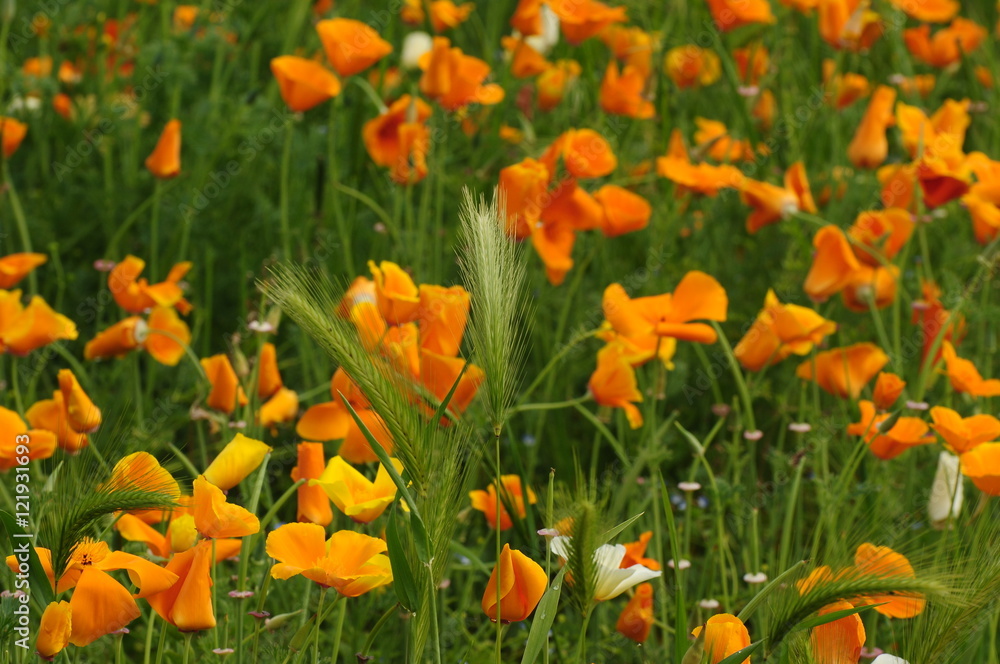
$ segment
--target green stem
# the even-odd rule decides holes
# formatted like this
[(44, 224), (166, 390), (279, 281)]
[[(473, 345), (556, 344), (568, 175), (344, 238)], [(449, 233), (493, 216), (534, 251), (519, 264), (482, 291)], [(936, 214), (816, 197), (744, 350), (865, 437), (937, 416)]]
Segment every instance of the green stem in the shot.
[(744, 377), (737, 360), (733, 352), (732, 348), (718, 323), (713, 321), (712, 325), (716, 332), (720, 343), (725, 353), (732, 373), (744, 405), (744, 412), (747, 423), (747, 431), (757, 431), (753, 410), (751, 397)]
[[(313, 663), (318, 664), (319, 660), (319, 645), (321, 629), (321, 622), (323, 618), (323, 609), (326, 595), (328, 588), (321, 588), (317, 611), (317, 619), (314, 637), (313, 648)], [(336, 649), (334, 652), (334, 661), (336, 661)]]
[(289, 222), (289, 206), (290, 168), (292, 141), (294, 132), (294, 124), (286, 127), (280, 174), (280, 225), (284, 260), (289, 261), (293, 258), (292, 249), (291, 234)]
[(577, 398), (559, 402), (539, 403), (531, 403), (513, 407), (510, 411), (511, 414), (519, 412), (541, 410), (550, 410), (571, 407), (582, 404), (588, 401), (593, 397), (587, 394)]
[[(32, 245), (30, 236), (24, 211), (10, 175), (9, 169), (6, 160), (3, 160), (3, 181), (6, 186), (8, 193), (12, 211), (21, 241), (24, 252), (32, 252)], [(33, 271), (28, 274), (29, 284), (29, 294), (33, 295), (37, 293), (37, 274)]]
[(151, 274), (155, 276), (159, 276), (159, 225), (162, 191), (162, 181), (157, 179), (154, 186), (151, 215), (150, 264)]

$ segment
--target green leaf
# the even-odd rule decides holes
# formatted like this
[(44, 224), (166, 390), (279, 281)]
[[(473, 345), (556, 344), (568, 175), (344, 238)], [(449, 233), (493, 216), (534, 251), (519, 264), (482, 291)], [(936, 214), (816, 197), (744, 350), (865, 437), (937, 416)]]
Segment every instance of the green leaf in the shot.
[(37, 597), (43, 607), (54, 601), (54, 597), (51, 586), (39, 557), (34, 547), (34, 535), (28, 535), (24, 529), (17, 525), (13, 515), (5, 511), (0, 510), (0, 524), (9, 544), (9, 549), (12, 553), (15, 548), (23, 543), (29, 543), (29, 572), (30, 594)]
[(746, 605), (737, 617), (742, 621), (747, 621), (763, 601), (772, 591), (784, 585), (786, 579), (791, 575), (798, 572), (806, 563), (805, 561), (800, 561), (774, 579), (758, 592)]
[(684, 428), (679, 422), (674, 422), (675, 426), (691, 446), (697, 456), (703, 456), (705, 451), (703, 446), (695, 436)]
[(797, 624), (793, 631), (797, 631), (806, 630), (832, 622), (845, 617), (863, 612), (888, 603), (887, 601), (882, 603), (866, 605), (849, 609), (835, 611), (807, 619)]
[(459, 385), (469, 366), (469, 362), (466, 362), (462, 367), (461, 371), (448, 392), (436, 410), (433, 417), (430, 421), (431, 426), (437, 426), (437, 424), (446, 413), (446, 410), (453, 397), (453, 396)]
[(604, 543), (610, 542), (628, 527), (644, 514), (644, 512), (640, 512), (618, 525), (605, 532), (601, 537)]
[(763, 645), (763, 640), (759, 640), (719, 661), (718, 664), (740, 664), (746, 660)]
[(414, 612), (419, 605), (420, 598), (418, 588), (406, 557), (398, 530), (398, 522), (396, 510), (394, 505), (386, 529), (386, 540), (389, 557), (393, 573), (393, 586), (399, 603), (408, 611)]
[(556, 616), (563, 579), (568, 568), (563, 566), (541, 599), (536, 609), (522, 658), (521, 664), (533, 664), (542, 650), (546, 646), (548, 635)]
[(391, 463), (389, 455), (360, 418), (356, 411), (343, 394), (338, 392), (339, 396), (381, 463), (395, 484), (400, 495), (410, 509), (414, 543), (419, 560), (426, 565), (430, 563), (430, 546), (426, 528), (403, 478)]

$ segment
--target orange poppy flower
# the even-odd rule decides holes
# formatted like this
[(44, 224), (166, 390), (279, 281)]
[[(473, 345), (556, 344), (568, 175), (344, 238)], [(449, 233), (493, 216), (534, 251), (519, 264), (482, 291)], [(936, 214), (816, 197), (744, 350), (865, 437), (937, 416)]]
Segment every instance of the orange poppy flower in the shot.
[[(526, 518), (526, 498), (529, 505), (537, 503), (537, 497), (530, 487), (523, 487), (520, 476), (513, 474), (501, 476), (502, 494), (499, 498), (500, 502), (500, 531), (507, 530), (513, 527), (513, 522), (508, 509), (508, 505), (517, 513), (519, 520)], [(475, 490), (468, 493), (473, 508), (483, 513), (489, 526), (493, 529), (497, 529), (497, 505), (498, 497), (495, 482), (489, 484), (486, 490)]]
[(176, 366), (184, 355), (186, 346), (190, 343), (191, 336), (189, 328), (172, 307), (155, 307), (147, 319), (147, 334), (144, 344), (145, 350), (156, 360), (162, 364), (169, 366)]
[(470, 306), (470, 295), (462, 286), (453, 286), (449, 288), (433, 285), (421, 284), (418, 289), (420, 302), (420, 344), (422, 349), (444, 356), (451, 357), (457, 356), (465, 330)]
[(546, 0), (546, 4), (559, 17), (562, 33), (568, 42), (575, 46), (596, 35), (613, 23), (621, 23), (627, 21), (627, 11), (624, 6), (610, 7), (596, 0)]
[(958, 392), (967, 393), (973, 396), (1000, 396), (1000, 379), (984, 379), (973, 363), (969, 360), (958, 357), (953, 345), (950, 341), (943, 341), (942, 346), (942, 352), (946, 365), (946, 371), (953, 389)]
[[(350, 463), (357, 464), (375, 462), (379, 459), (372, 449), (362, 430), (348, 413), (349, 421), (345, 437), (337, 454)], [(394, 442), (391, 434), (383, 418), (372, 409), (357, 410), (358, 417), (380, 445), (385, 449), (386, 453), (391, 455), (394, 449)]]
[(257, 419), (261, 426), (269, 428), (273, 433), (277, 433), (276, 425), (294, 420), (298, 414), (299, 406), (298, 394), (292, 389), (282, 387), (264, 403), (260, 407), (257, 415)]
[(68, 318), (56, 312), (39, 296), (33, 296), (26, 308), (20, 302), (21, 290), (13, 291), (0, 291), (0, 311), (3, 315), (0, 325), (0, 350), (23, 356), (37, 349), (60, 340), (72, 340), (77, 338), (78, 334), (75, 324)]
[[(309, 480), (310, 487), (322, 491), (328, 497), (327, 504), (332, 501), (341, 512), (357, 523), (369, 523), (379, 517), (395, 499), (397, 488), (385, 467), (380, 464), (374, 482), (368, 479), (339, 456), (334, 456), (329, 462), (318, 478)], [(403, 465), (397, 459), (390, 459), (397, 473), (403, 473)]]
[[(120, 630), (141, 614), (135, 600), (161, 592), (171, 587), (178, 580), (176, 574), (140, 557), (120, 551), (111, 551), (106, 543), (86, 538), (75, 545), (56, 589), (60, 593), (70, 589), (75, 589), (69, 602), (71, 615), (69, 619), (70, 636), (68, 642), (80, 647), (88, 645), (102, 636)], [(44, 548), (35, 548), (51, 584), (55, 587), (51, 551)], [(134, 596), (108, 572), (127, 569), (129, 577), (140, 589)], [(6, 561), (11, 570), (17, 570), (17, 562), (14, 556), (8, 556)]]
[(987, 245), (1000, 234), (1000, 179), (984, 182), (978, 182), (970, 187), (968, 192), (960, 199), (967, 209), (972, 220), (974, 236), (979, 244)]
[(820, 387), (830, 394), (843, 398), (857, 399), (862, 389), (889, 361), (888, 356), (879, 348), (871, 343), (865, 342), (818, 353), (813, 360), (806, 361), (799, 365), (796, 372), (797, 376), (804, 380), (812, 380), (818, 383)]
[(823, 61), (823, 82), (833, 106), (839, 110), (846, 108), (859, 99), (867, 96), (870, 92), (870, 85), (868, 79), (859, 74), (847, 72), (842, 74), (836, 72), (836, 63), (829, 58)]
[(642, 583), (636, 587), (635, 593), (623, 610), (616, 623), (616, 631), (627, 638), (641, 644), (647, 640), (654, 621), (653, 585), (649, 583)]
[(157, 306), (166, 307), (175, 307), (183, 314), (189, 313), (192, 307), (184, 298), (180, 283), (193, 265), (189, 262), (182, 262), (174, 265), (164, 281), (150, 285), (147, 280), (139, 277), (145, 267), (145, 261), (137, 257), (130, 255), (115, 265), (109, 273), (108, 286), (117, 304), (129, 313), (144, 313)]
[(222, 450), (205, 470), (202, 477), (223, 491), (227, 491), (240, 483), (261, 464), (272, 448), (262, 442), (238, 433)]
[(898, 399), (905, 387), (907, 383), (894, 373), (884, 372), (880, 372), (877, 377), (873, 395), (873, 400), (876, 408), (883, 411), (889, 409)]
[(656, 159), (657, 174), (669, 179), (678, 185), (679, 193), (689, 190), (709, 196), (716, 196), (719, 190), (724, 188), (739, 187), (744, 179), (742, 172), (736, 167), (726, 164), (715, 166), (705, 163), (692, 164), (679, 129), (673, 129), (667, 154)]
[[(57, 435), (51, 431), (37, 428), (29, 429), (22, 418), (15, 411), (0, 407), (0, 471), (6, 471), (24, 464), (18, 463), (26, 457), (29, 461), (50, 458), (57, 448)], [(22, 449), (19, 453), (19, 441), (23, 435), (27, 435), (30, 441), (26, 451)]]
[(651, 332), (659, 336), (700, 343), (715, 343), (717, 336), (714, 329), (707, 324), (692, 322), (698, 320), (725, 321), (727, 316), (728, 298), (724, 289), (713, 277), (701, 271), (690, 271), (682, 278), (673, 293), (630, 299), (620, 285), (613, 284), (606, 288), (602, 304), (605, 317), (620, 334), (627, 337), (640, 336)]
[(901, 102), (896, 105), (896, 124), (900, 131), (903, 144), (912, 158), (917, 158), (921, 152), (933, 154), (946, 153), (961, 149), (965, 139), (966, 131), (971, 121), (968, 111), (970, 103), (968, 99), (959, 101), (948, 98), (929, 119), (922, 109)]
[(499, 177), (499, 189), (506, 213), (506, 222), (505, 229), (507, 234), (519, 240), (529, 237), (532, 229), (539, 220), (542, 208), (548, 199), (547, 191), (550, 174), (545, 164), (530, 157), (518, 163), (501, 169)]
[(86, 433), (76, 431), (71, 427), (62, 392), (54, 391), (52, 399), (40, 400), (29, 407), (25, 414), (25, 418), (34, 429), (42, 429), (55, 434), (59, 447), (70, 454), (76, 454), (90, 443)]
[(695, 121), (697, 130), (694, 136), (696, 150), (703, 151), (711, 158), (717, 161), (733, 162), (753, 160), (755, 156), (753, 148), (749, 141), (736, 139), (732, 137), (724, 123), (696, 116)]
[(0, 144), (2, 147), (4, 158), (10, 158), (17, 150), (27, 133), (28, 129), (28, 125), (10, 117), (0, 116)]
[(599, 39), (607, 45), (616, 59), (640, 73), (643, 79), (648, 79), (652, 73), (652, 59), (656, 37), (636, 26), (625, 26), (614, 24), (608, 26), (598, 34)]
[(536, 50), (523, 38), (517, 38), (509, 36), (504, 36), (501, 41), (504, 50), (510, 54), (511, 59), (510, 72), (516, 78), (528, 78), (537, 76), (553, 65), (540, 53)]
[(961, 455), (960, 460), (962, 473), (971, 479), (974, 485), (986, 494), (993, 496), (1000, 496), (1000, 454), (1000, 443), (984, 443)]
[[(915, 578), (916, 574), (906, 557), (885, 546), (876, 546), (869, 543), (859, 545), (855, 555), (855, 567), (860, 574), (890, 577)], [(881, 614), (891, 618), (911, 618), (922, 612), (926, 601), (919, 595), (911, 595), (900, 593), (895, 595), (873, 596), (851, 600), (856, 604), (876, 604), (886, 602), (884, 606), (878, 606), (873, 609)]]
[(912, 77), (898, 76), (892, 78), (891, 82), (899, 88), (902, 93), (909, 95), (917, 95), (923, 98), (928, 97), (934, 89), (936, 82), (936, 77), (932, 74), (919, 74)]
[(341, 84), (335, 75), (316, 61), (296, 56), (280, 56), (271, 60), (270, 69), (278, 82), (281, 95), (289, 109), (296, 112), (304, 112), (338, 95), (341, 90)]
[(912, 212), (916, 212), (916, 201), (915, 192), (917, 185), (916, 164), (901, 164), (897, 163), (884, 166), (877, 170), (877, 178), (882, 186), (880, 198), (882, 203), (885, 207), (896, 207)]
[[(400, 18), (406, 25), (417, 26), (423, 24), (426, 19), (426, 15), (423, 6), (423, 0), (404, 0), (400, 9)], [(332, 6), (332, 0), (330, 1)]]
[(240, 384), (237, 376), (227, 355), (223, 354), (219, 354), (198, 360), (211, 384), (211, 389), (206, 400), (206, 405), (211, 408), (230, 415), (237, 406), (241, 407), (247, 405), (248, 399)]
[(848, 158), (858, 168), (875, 168), (884, 162), (888, 154), (888, 143), (885, 131), (894, 123), (893, 108), (896, 98), (896, 89), (882, 85), (875, 89), (868, 107), (848, 147)]
[(58, 382), (65, 406), (68, 423), (75, 431), (83, 433), (91, 433), (97, 430), (101, 423), (101, 412), (92, 401), (82, 388), (72, 371), (68, 369), (61, 369), (58, 373)]
[(620, 73), (616, 62), (612, 61), (608, 64), (600, 90), (600, 101), (601, 107), (606, 113), (621, 115), (638, 119), (648, 119), (654, 115), (655, 109), (652, 102), (642, 96), (646, 83), (645, 76), (637, 69), (627, 64)]
[(345, 597), (357, 597), (374, 589), (391, 583), (393, 579), (389, 559), (384, 553), (387, 549), (386, 543), (380, 539), (352, 531), (342, 530), (334, 533), (326, 541), (324, 527), (314, 524), (295, 523), (284, 525), (268, 534), (266, 545), (267, 554), (278, 561), (271, 569), (271, 576), (276, 579), (286, 579), (300, 574), (324, 587), (331, 587)]
[(162, 179), (168, 179), (177, 176), (181, 169), (181, 121), (172, 118), (166, 125), (153, 151), (145, 161), (146, 168), (156, 177)]
[[(940, 290), (933, 282), (922, 282), (922, 299), (914, 302), (912, 322), (919, 324), (922, 338), (922, 358), (925, 363), (928, 359), (931, 350), (940, 335), (944, 342), (959, 343), (964, 337), (966, 333), (966, 328), (964, 316), (945, 309), (939, 299)], [(932, 361), (936, 363), (941, 357), (943, 350), (943, 343), (938, 349)]]
[(617, 165), (617, 159), (611, 147), (603, 136), (591, 129), (570, 129), (562, 134), (550, 145), (539, 159), (547, 168), (551, 177), (557, 172), (557, 163), (560, 159), (566, 170), (573, 178), (586, 179), (606, 176), (613, 172)]
[(461, 371), (468, 364), (464, 358), (443, 356), (422, 348), (419, 355), (421, 382), (435, 399), (442, 400), (446, 397), (461, 374), (461, 378), (448, 405), (448, 410), (457, 414), (463, 412), (471, 402), (485, 377), (483, 370), (475, 365), (469, 363), (463, 375)]
[(836, 331), (837, 325), (833, 321), (827, 320), (811, 309), (797, 305), (781, 303), (773, 291), (769, 289), (765, 297), (764, 306), (751, 327), (734, 348), (734, 355), (745, 369), (756, 371), (781, 361), (792, 354), (806, 355), (828, 335)]
[(143, 318), (137, 316), (133, 316), (116, 323), (98, 334), (84, 346), (84, 356), (86, 360), (118, 358), (125, 356), (128, 352), (140, 348), (145, 341), (148, 333), (148, 326)]
[(557, 61), (538, 76), (536, 80), (536, 86), (538, 94), (538, 105), (541, 110), (548, 111), (556, 107), (564, 97), (566, 89), (579, 77), (581, 70), (579, 63), (573, 60), (563, 59)]
[(766, 226), (787, 218), (800, 211), (815, 213), (817, 209), (811, 192), (803, 163), (800, 161), (793, 164), (785, 173), (784, 187), (780, 187), (748, 178), (744, 179), (740, 186), (740, 195), (743, 202), (755, 209), (747, 218), (746, 227), (748, 232), (752, 234)]
[(883, 32), (882, 22), (878, 13), (871, 10), (869, 0), (825, 0), (818, 5), (820, 35), (826, 42), (838, 50), (842, 49), (857, 51), (870, 48)]
[(365, 123), (362, 129), (362, 137), (368, 154), (376, 164), (390, 168), (390, 175), (394, 181), (403, 184), (411, 184), (421, 180), (427, 175), (426, 156), (429, 150), (429, 130), (424, 124), (432, 112), (430, 107), (421, 99), (404, 94), (392, 104), (387, 111)]
[(53, 96), (52, 104), (53, 110), (66, 120), (71, 120), (73, 117), (73, 102), (71, 97), (64, 93), (58, 93)]
[(441, 32), (456, 27), (467, 20), (470, 15), (475, 8), (475, 4), (471, 2), (467, 2), (457, 6), (452, 0), (433, 0), (429, 5), (430, 17), (432, 26), (435, 32)]
[(816, 250), (810, 270), (806, 277), (803, 288), (812, 300), (823, 301), (842, 290), (851, 282), (853, 276), (860, 268), (860, 263), (845, 235), (839, 228), (833, 225), (828, 225), (821, 228), (814, 237), (813, 244)]
[(717, 29), (723, 33), (746, 25), (757, 24), (772, 24), (777, 21), (771, 11), (770, 4), (765, 0), (707, 0), (709, 8), (712, 14)]
[(714, 51), (690, 44), (673, 48), (668, 51), (664, 60), (664, 69), (673, 82), (681, 89), (696, 87), (705, 87), (717, 81), (721, 76), (721, 62), (718, 56)]
[[(205, 539), (193, 547), (174, 555), (164, 569), (177, 577), (176, 583), (166, 590), (148, 597), (149, 604), (160, 617), (184, 632), (203, 631), (217, 626), (213, 608), (212, 591), (213, 581), (211, 577), (213, 542)], [(235, 556), (242, 546), (239, 540), (215, 540), (215, 562)]]
[(368, 266), (373, 278), (378, 306), (380, 312), (387, 322), (397, 325), (412, 322), (419, 314), (420, 299), (418, 289), (411, 277), (396, 264), (389, 261), (383, 261), (378, 265), (373, 261), (369, 261)]
[(888, 0), (891, 4), (917, 20), (922, 22), (939, 23), (948, 22), (957, 15), (961, 8), (960, 2), (953, 0), (923, 0), (919, 2), (913, 2), (906, 0)]
[(543, 28), (542, 19), (542, 0), (519, 0), (514, 12), (510, 20), (510, 25), (523, 35), (528, 36), (538, 35), (542, 33)]
[(40, 620), (36, 642), (36, 650), (42, 658), (51, 660), (69, 644), (72, 632), (72, 608), (69, 602), (64, 601), (58, 602), (53, 601), (47, 606)]
[(918, 417), (900, 417), (887, 432), (880, 431), (880, 425), (891, 417), (886, 413), (876, 413), (875, 405), (871, 401), (863, 400), (859, 402), (860, 417), (858, 422), (850, 424), (847, 428), (847, 434), (861, 436), (874, 455), (883, 460), (893, 459), (912, 447), (933, 443), (934, 438), (929, 434), (928, 425)]
[(207, 480), (202, 475), (193, 481), (193, 514), (196, 528), (201, 535), (207, 538), (238, 538), (258, 532), (261, 526), (257, 517), (241, 506), (227, 502), (226, 497), (222, 490)]
[(616, 237), (620, 235), (641, 230), (647, 227), (652, 213), (652, 208), (648, 201), (643, 197), (617, 185), (605, 185), (594, 193), (593, 197), (601, 206), (603, 210), (601, 230), (606, 237)]
[(740, 81), (747, 85), (758, 85), (762, 78), (771, 70), (771, 63), (768, 49), (759, 42), (755, 42), (743, 48), (734, 49), (732, 53), (737, 69)]
[(485, 61), (466, 55), (458, 48), (452, 48), (450, 40), (443, 37), (434, 37), (432, 51), (423, 56), (420, 63), (424, 71), (419, 83), (419, 88), (423, 94), (436, 100), (443, 108), (453, 111), (473, 103), (484, 105), (493, 105), (500, 102), (504, 96), (504, 90), (497, 84), (483, 84), (484, 79), (490, 74), (491, 68)]
[(972, 172), (963, 153), (957, 147), (950, 150), (943, 150), (933, 153), (925, 153), (916, 164), (916, 172), (923, 196), (924, 204), (929, 208), (939, 207), (967, 193), (972, 181)]
[(332, 66), (341, 77), (347, 77), (365, 70), (393, 51), (392, 46), (386, 41), (372, 28), (363, 22), (351, 19), (338, 18), (320, 21), (316, 25), (316, 29), (328, 59)]
[(987, 30), (973, 21), (957, 16), (950, 25), (935, 32), (932, 38), (929, 25), (925, 24), (918, 27), (903, 30), (903, 37), (906, 47), (915, 58), (933, 67), (944, 68), (958, 61), (976, 50), (987, 36)]
[(15, 253), (0, 258), (0, 289), (8, 289), (17, 284), (36, 268), (47, 261), (47, 255), (38, 253)]
[(257, 390), (259, 398), (266, 399), (274, 395), (279, 389), (283, 387), (283, 383), (278, 366), (276, 354), (276, 349), (273, 343), (268, 342), (262, 346), (259, 358), (257, 382)]
[[(866, 634), (862, 620), (858, 614), (852, 614), (815, 627), (811, 631), (810, 637), (813, 657), (816, 664), (857, 664), (861, 651), (866, 639)], [(853, 605), (847, 601), (839, 600), (820, 609), (817, 615), (822, 616), (832, 612), (853, 609)]]
[[(730, 614), (718, 614), (708, 619), (704, 627), (705, 632), (704, 645), (705, 652), (711, 664), (716, 664), (727, 657), (750, 645), (749, 633), (740, 619)], [(692, 635), (696, 637), (700, 635), (703, 627), (699, 626), (692, 631)], [(748, 664), (748, 657), (743, 664)]]
[(331, 440), (344, 438), (354, 421), (340, 399), (341, 392), (350, 404), (360, 411), (371, 407), (357, 386), (347, 375), (342, 368), (338, 368), (333, 375), (331, 381), (331, 389), (332, 401), (314, 405), (307, 410), (300, 419), (296, 428), (297, 434), (305, 439), (320, 440)]
[(660, 570), (660, 564), (655, 560), (644, 556), (649, 542), (653, 535), (652, 531), (647, 531), (642, 533), (637, 541), (623, 544), (626, 550), (625, 555), (619, 566), (622, 570), (635, 565), (641, 565), (651, 570), (655, 571)]
[(931, 417), (934, 422), (931, 426), (945, 441), (951, 450), (960, 455), (965, 453), (984, 443), (1000, 439), (1000, 420), (990, 414), (978, 414), (963, 418), (955, 411), (949, 408), (936, 406), (930, 410)]
[(597, 366), (588, 383), (589, 391), (599, 405), (624, 409), (629, 424), (632, 429), (640, 427), (643, 422), (642, 414), (634, 404), (643, 401), (642, 394), (638, 389), (634, 370), (623, 347), (619, 344), (608, 344), (597, 353)]
[(771, 90), (763, 90), (758, 96), (751, 113), (752, 117), (758, 120), (762, 129), (769, 132), (773, 126), (775, 118), (778, 112), (777, 101)]
[(860, 262), (872, 266), (882, 265), (880, 258), (887, 260), (893, 259), (905, 245), (913, 232), (914, 224), (912, 215), (905, 210), (898, 208), (890, 208), (880, 211), (862, 211), (847, 232), (848, 237), (853, 240), (852, 249)]
[[(519, 551), (510, 549), (509, 544), (504, 544), (499, 561), (492, 572), (481, 602), (483, 612), (494, 622), (498, 620), (507, 623), (525, 620), (534, 610), (547, 588), (548, 578), (543, 568), (537, 563)], [(498, 570), (500, 587), (499, 592), (500, 600), (499, 611), (497, 605), (498, 585)]]
[(297, 445), (297, 465), (291, 470), (291, 480), (296, 481), (301, 479), (306, 481), (297, 490), (297, 520), (301, 522), (307, 522), (325, 526), (329, 525), (333, 518), (329, 497), (321, 486), (316, 486), (310, 481), (320, 478), (325, 468), (323, 443), (304, 442)]

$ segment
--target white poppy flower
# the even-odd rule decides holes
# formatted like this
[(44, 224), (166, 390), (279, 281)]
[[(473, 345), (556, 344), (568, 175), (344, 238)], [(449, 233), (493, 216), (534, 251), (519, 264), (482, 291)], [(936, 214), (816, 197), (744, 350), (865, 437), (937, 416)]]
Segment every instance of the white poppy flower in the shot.
[(937, 527), (943, 527), (949, 519), (956, 518), (960, 513), (963, 501), (963, 484), (959, 464), (959, 458), (955, 455), (948, 452), (941, 452), (935, 476), (933, 482), (928, 507), (930, 521)]
[(529, 36), (525, 39), (526, 43), (545, 57), (559, 41), (560, 35), (560, 24), (558, 16), (544, 3), (541, 7), (541, 16), (542, 30), (541, 34)]
[(896, 656), (888, 654), (881, 654), (872, 661), (872, 664), (910, 664), (905, 660)]
[(428, 33), (420, 31), (408, 33), (404, 39), (401, 54), (401, 63), (404, 68), (412, 70), (418, 68), (418, 64), (420, 57), (431, 50), (433, 45), (432, 37)]
[[(660, 576), (663, 572), (651, 570), (639, 564), (622, 569), (620, 565), (626, 554), (626, 546), (605, 544), (597, 548), (593, 555), (596, 572), (594, 599), (600, 601), (613, 599), (634, 586)], [(564, 560), (568, 560), (570, 551), (569, 542), (570, 538), (565, 536), (553, 537), (550, 543), (552, 552)]]

